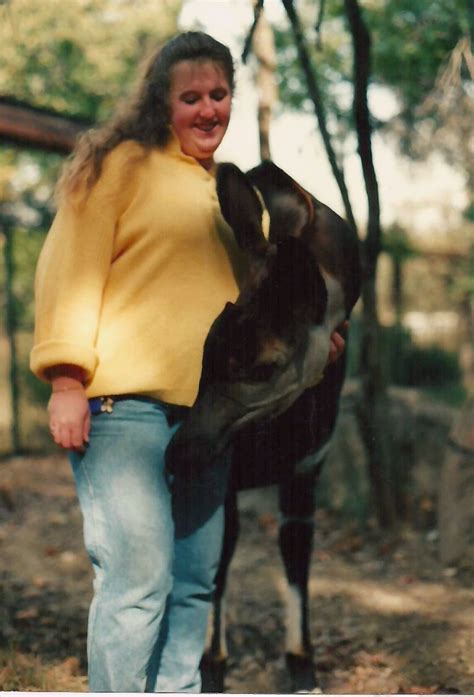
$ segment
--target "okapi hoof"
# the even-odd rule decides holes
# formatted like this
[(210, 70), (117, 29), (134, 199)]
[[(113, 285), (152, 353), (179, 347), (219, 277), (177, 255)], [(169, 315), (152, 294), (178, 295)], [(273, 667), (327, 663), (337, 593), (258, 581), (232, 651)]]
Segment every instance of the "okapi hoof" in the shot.
[(297, 693), (303, 693), (322, 694), (317, 677), (315, 667), (310, 656), (305, 656), (288, 653), (286, 655), (286, 662), (292, 686), (292, 692)]
[(226, 662), (227, 664), (226, 658), (218, 659), (214, 658), (208, 655), (204, 655), (201, 661), (200, 667), (202, 684), (201, 691), (203, 693), (223, 693), (225, 688)]

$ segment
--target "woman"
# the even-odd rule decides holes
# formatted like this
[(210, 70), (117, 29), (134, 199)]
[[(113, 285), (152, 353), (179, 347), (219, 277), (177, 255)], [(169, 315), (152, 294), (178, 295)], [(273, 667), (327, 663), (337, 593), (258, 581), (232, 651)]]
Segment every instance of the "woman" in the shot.
[[(48, 408), (51, 432), (56, 443), (69, 450), (84, 521), (85, 544), (94, 568), (94, 594), (89, 617), (88, 640), (89, 686), (92, 691), (145, 691), (200, 692), (199, 664), (203, 651), (208, 613), (221, 546), (227, 466), (224, 462), (192, 482), (174, 481), (171, 493), (164, 471), (163, 453), (179, 422), (178, 405), (191, 406), (197, 392), (204, 339), (212, 322), (227, 301), (236, 299), (243, 260), (220, 213), (215, 188), (213, 156), (226, 131), (230, 117), (234, 75), (229, 49), (204, 33), (189, 31), (170, 40), (151, 60), (134, 101), (108, 125), (83, 137), (59, 186), (59, 209), (39, 259), (36, 282), (36, 330), (30, 366), (37, 376), (51, 382), (52, 393)], [(333, 354), (340, 350), (342, 339), (336, 335)]]

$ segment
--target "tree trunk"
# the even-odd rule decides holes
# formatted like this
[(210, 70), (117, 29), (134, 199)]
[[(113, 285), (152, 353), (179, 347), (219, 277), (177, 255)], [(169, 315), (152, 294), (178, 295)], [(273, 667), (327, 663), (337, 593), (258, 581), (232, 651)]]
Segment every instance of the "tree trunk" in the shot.
[(393, 278), (392, 279), (392, 303), (394, 310), (396, 326), (401, 326), (403, 317), (403, 268), (402, 261), (395, 256), (392, 259)]
[(366, 237), (362, 246), (364, 273), (362, 293), (363, 304), (361, 354), (362, 401), (359, 411), (361, 428), (368, 454), (369, 472), (378, 519), (381, 526), (390, 527), (396, 523), (396, 513), (394, 500), (395, 484), (392, 480), (388, 401), (382, 359), (381, 331), (377, 313), (376, 286), (376, 270), (381, 244), (380, 206), (377, 180), (372, 155), (370, 115), (368, 107), (367, 94), (370, 72), (370, 36), (362, 16), (357, 0), (345, 0), (345, 8), (353, 41), (354, 61), (354, 101), (353, 106), (358, 142), (358, 150), (361, 162), (368, 202), (368, 221)]
[(18, 356), (16, 340), (16, 322), (15, 303), (13, 287), (14, 275), (14, 268), (13, 245), (14, 238), (13, 227), (9, 222), (2, 221), (5, 240), (4, 249), (5, 284), (6, 308), (6, 315), (5, 320), (7, 337), (9, 345), (9, 376), (11, 407), (11, 444), (13, 453), (19, 453), (21, 450), (19, 416), (19, 395)]
[(273, 31), (264, 13), (263, 8), (259, 7), (259, 2), (254, 0), (256, 16), (256, 22), (252, 38), (252, 48), (258, 63), (256, 81), (258, 92), (258, 120), (260, 151), (260, 157), (262, 161), (271, 159), (270, 140), (270, 125), (273, 106), (277, 98), (277, 89), (275, 79), (276, 55)]
[(390, 415), (389, 403), (383, 371), (381, 333), (377, 313), (375, 278), (366, 277), (362, 287), (362, 297), (363, 305), (360, 354), (361, 358), (361, 380), (362, 396), (357, 412), (361, 433), (367, 452), (369, 475), (374, 504), (379, 524), (385, 528), (394, 527), (396, 520), (396, 512), (395, 501), (397, 485), (392, 476), (391, 441), (389, 425)]
[[(367, 91), (370, 68), (370, 38), (355, 0), (347, 0), (345, 4), (354, 46), (354, 111), (358, 140), (358, 146), (367, 194), (369, 215), (367, 233), (362, 250), (363, 255), (364, 279), (362, 291), (363, 307), (361, 361), (363, 401), (360, 411), (360, 425), (368, 456), (370, 481), (377, 516), (381, 526), (390, 527), (394, 525), (396, 517), (390, 459), (390, 442), (388, 436), (388, 402), (383, 372), (381, 338), (380, 327), (377, 314), (376, 285), (376, 268), (381, 245), (380, 210), (377, 182), (373, 162), (371, 146), (371, 132), (367, 99)], [(318, 83), (306, 46), (300, 22), (294, 6), (294, 0), (282, 0), (292, 27), (300, 63), (307, 82), (308, 93), (313, 103), (324, 146), (343, 201), (347, 220), (353, 229), (357, 229), (343, 173), (338, 164), (327, 127), (326, 118)]]

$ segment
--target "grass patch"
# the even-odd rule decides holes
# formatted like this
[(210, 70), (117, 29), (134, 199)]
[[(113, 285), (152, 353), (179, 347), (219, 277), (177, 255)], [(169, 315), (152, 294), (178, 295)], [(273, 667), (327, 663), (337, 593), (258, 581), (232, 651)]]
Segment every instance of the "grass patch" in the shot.
[(87, 692), (87, 677), (80, 674), (79, 661), (74, 657), (67, 658), (60, 663), (54, 664), (44, 663), (36, 656), (19, 652), (13, 649), (0, 650), (0, 690), (7, 691), (76, 692)]

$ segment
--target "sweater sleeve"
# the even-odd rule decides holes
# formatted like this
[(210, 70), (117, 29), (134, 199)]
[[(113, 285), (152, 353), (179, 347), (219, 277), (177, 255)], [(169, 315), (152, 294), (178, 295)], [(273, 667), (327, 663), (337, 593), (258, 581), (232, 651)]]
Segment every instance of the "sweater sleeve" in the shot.
[(70, 197), (61, 203), (40, 255), (35, 278), (35, 327), (34, 344), (30, 359), (31, 370), (41, 379), (46, 380), (45, 370), (59, 364), (72, 364), (81, 367), (86, 373), (88, 383), (92, 379), (98, 363), (95, 343), (101, 310), (102, 298), (113, 257), (115, 231), (121, 214), (126, 206), (130, 181), (124, 187), (124, 147), (120, 147), (106, 158), (100, 178), (86, 197)]

